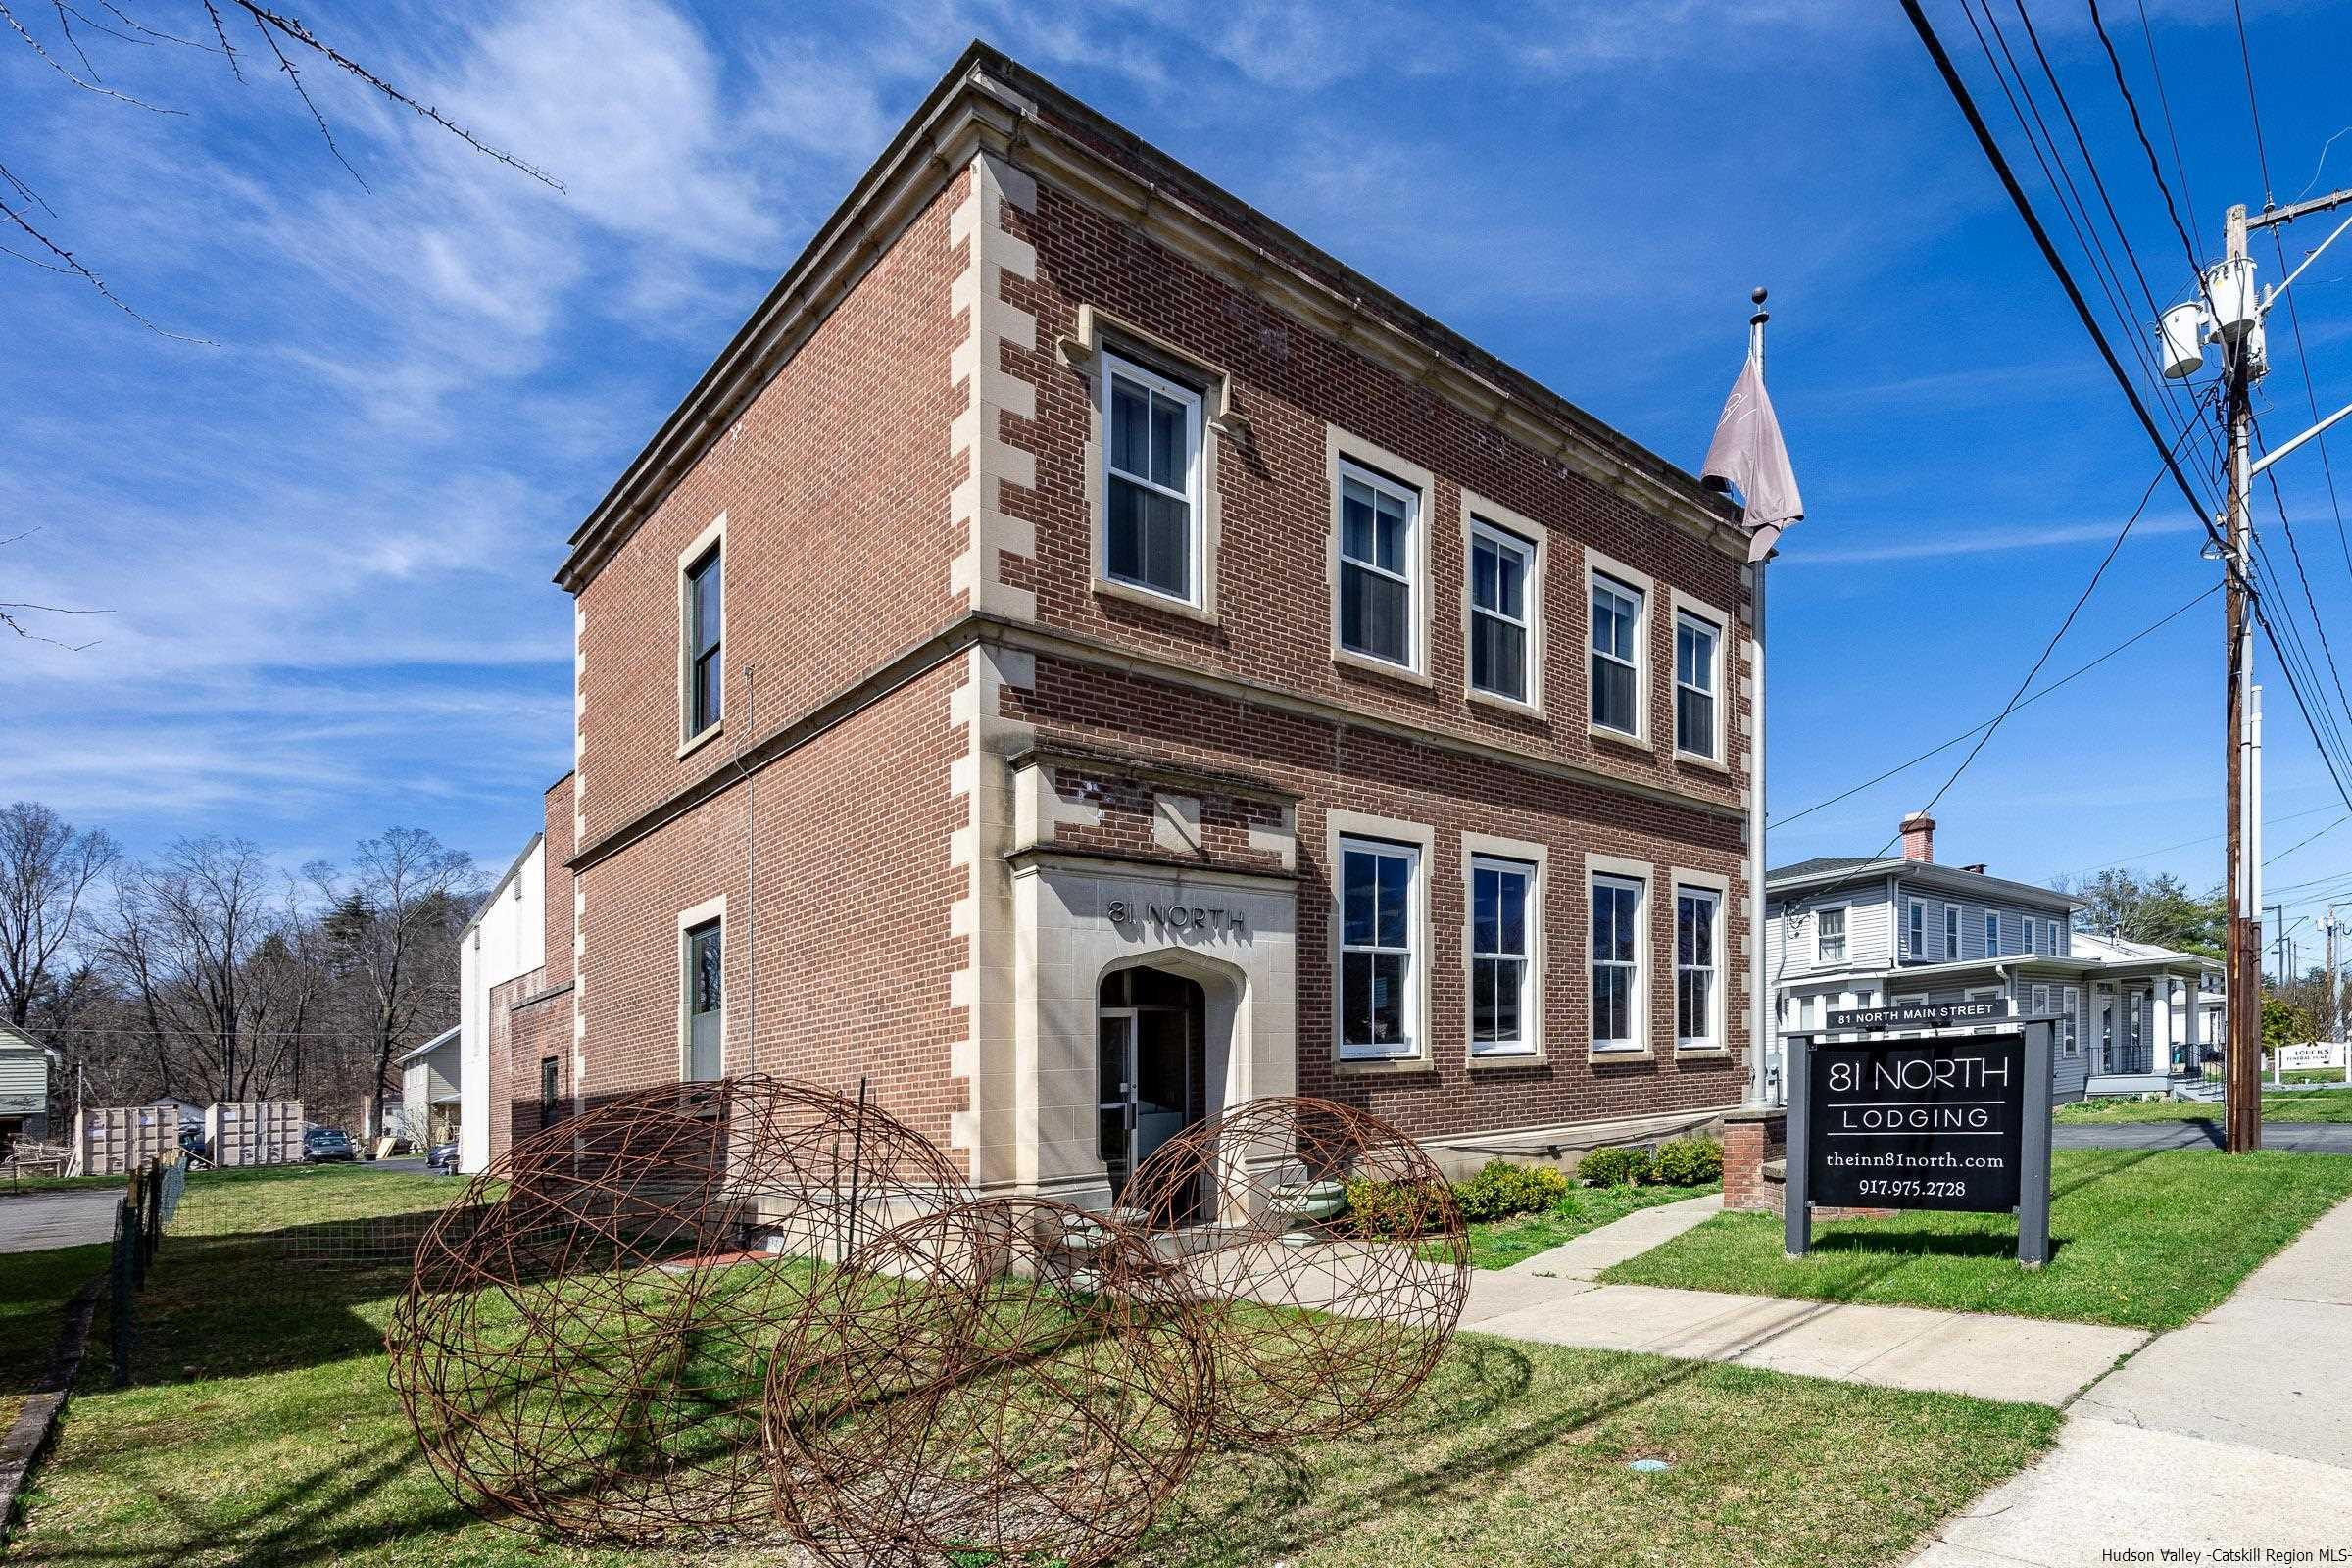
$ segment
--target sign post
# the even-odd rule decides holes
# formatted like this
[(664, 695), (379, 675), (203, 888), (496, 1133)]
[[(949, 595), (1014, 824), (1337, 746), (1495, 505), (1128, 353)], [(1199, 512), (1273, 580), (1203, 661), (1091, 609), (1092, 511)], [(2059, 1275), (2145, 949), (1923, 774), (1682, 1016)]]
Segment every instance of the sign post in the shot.
[[(1861, 1038), (1791, 1035), (1784, 1251), (1792, 1258), (1809, 1252), (1812, 1206), (2012, 1212), (2018, 1216), (2020, 1264), (2036, 1269), (2048, 1261), (2053, 1019), (2007, 1019), (2005, 1003), (1971, 1002), (1847, 1010), (1829, 1014), (1830, 1031)], [(1951, 1030), (1969, 1031), (1890, 1039), (1880, 1032), (1891, 1029)]]

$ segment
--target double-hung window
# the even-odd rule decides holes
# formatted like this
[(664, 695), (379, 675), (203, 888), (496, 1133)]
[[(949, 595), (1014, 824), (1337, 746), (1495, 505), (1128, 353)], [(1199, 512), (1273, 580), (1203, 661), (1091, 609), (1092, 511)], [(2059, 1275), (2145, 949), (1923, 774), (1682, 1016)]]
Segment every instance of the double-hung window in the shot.
[(1904, 956), (1923, 960), (1926, 956), (1927, 906), (1925, 900), (1912, 899), (1907, 901), (1904, 936)]
[(1592, 1045), (1594, 1052), (1642, 1048), (1642, 985), (1641, 951), (1644, 884), (1638, 879), (1598, 873), (1592, 880), (1591, 1000)]
[(1815, 935), (1817, 966), (1840, 963), (1845, 960), (1847, 949), (1846, 940), (1847, 908), (1844, 905), (1820, 910), (1817, 916)]
[(1718, 760), (1718, 700), (1722, 638), (1719, 626), (1685, 611), (1676, 617), (1675, 749), (1682, 755)]
[(723, 542), (713, 545), (684, 569), (686, 729), (687, 738), (700, 735), (719, 722), (723, 704), (722, 614), (723, 605)]
[(1344, 651), (1409, 668), (1413, 666), (1414, 564), (1420, 496), (1412, 489), (1358, 466), (1344, 463), (1340, 468), (1341, 506), (1339, 548), (1339, 645)]
[(1947, 905), (1944, 908), (1943, 930), (1944, 944), (1944, 958), (1948, 961), (1958, 960), (1962, 955), (1962, 908), (1956, 905)]
[(1105, 419), (1102, 574), (1109, 581), (1188, 603), (1199, 603), (1201, 398), (1197, 391), (1105, 352), (1102, 357), (1102, 400)]
[(1528, 541), (1474, 517), (1471, 527), (1469, 564), (1470, 638), (1470, 684), (1475, 690), (1520, 702), (1531, 702), (1530, 660), (1532, 614), (1529, 600), (1535, 551)]
[(1709, 1049), (1720, 1045), (1718, 996), (1721, 894), (1708, 888), (1679, 887), (1676, 894), (1676, 1002), (1678, 1046), (1684, 1049)]
[(1997, 910), (1988, 909), (1984, 913), (1984, 956), (1988, 958), (2001, 956), (2000, 920)]
[(1638, 738), (1642, 733), (1641, 715), (1640, 638), (1643, 600), (1643, 591), (1607, 576), (1595, 574), (1592, 580), (1591, 640), (1591, 722), (1595, 726)]
[(2078, 1015), (2081, 1004), (2079, 988), (2067, 985), (2062, 992), (2063, 1003), (2059, 1025), (2060, 1044), (2064, 1054), (2072, 1056), (2079, 1054)]
[(1418, 851), (1410, 846), (1364, 840), (1342, 840), (1340, 1047), (1343, 1057), (1397, 1057), (1417, 1054), (1417, 1019), (1414, 937)]
[(1471, 1053), (1476, 1055), (1525, 1054), (1535, 1050), (1529, 929), (1529, 905), (1535, 883), (1533, 866), (1527, 862), (1480, 856), (1471, 860)]
[(561, 1117), (560, 1097), (560, 1057), (550, 1056), (541, 1059), (540, 1066), (539, 1125), (542, 1130), (554, 1126)]

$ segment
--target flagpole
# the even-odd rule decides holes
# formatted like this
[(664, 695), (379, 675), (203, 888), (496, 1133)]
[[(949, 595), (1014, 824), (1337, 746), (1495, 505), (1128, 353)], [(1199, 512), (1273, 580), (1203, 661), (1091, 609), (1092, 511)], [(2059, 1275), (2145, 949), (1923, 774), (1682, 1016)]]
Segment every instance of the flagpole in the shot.
[[(1749, 930), (1752, 1015), (1750, 1062), (1750, 1103), (1764, 1105), (1785, 1095), (1786, 1071), (1775, 1084), (1771, 1063), (1777, 1010), (1770, 990), (1765, 937), (1768, 911), (1766, 831), (1766, 672), (1765, 646), (1768, 551), (1751, 564), (1749, 656), (1753, 683), (1752, 723), (1749, 757), (1749, 821), (1751, 914)], [(1767, 289), (1758, 285), (1751, 294), (1749, 351), (1761, 379), (1764, 367)]]

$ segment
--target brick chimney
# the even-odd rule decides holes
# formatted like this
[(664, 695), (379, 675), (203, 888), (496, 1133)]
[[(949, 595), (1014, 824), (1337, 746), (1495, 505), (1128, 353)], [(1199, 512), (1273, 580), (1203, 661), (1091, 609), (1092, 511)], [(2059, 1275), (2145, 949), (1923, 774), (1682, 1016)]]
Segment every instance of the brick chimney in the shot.
[(1903, 818), (1900, 824), (1902, 853), (1905, 859), (1926, 863), (1934, 863), (1934, 844), (1935, 820), (1924, 812), (1914, 812)]

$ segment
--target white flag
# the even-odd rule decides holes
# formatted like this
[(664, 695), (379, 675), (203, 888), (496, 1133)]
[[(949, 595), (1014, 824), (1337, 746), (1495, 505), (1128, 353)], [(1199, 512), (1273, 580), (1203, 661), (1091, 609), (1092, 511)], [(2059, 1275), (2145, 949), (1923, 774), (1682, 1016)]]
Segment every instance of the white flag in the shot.
[(1751, 352), (1727, 400), (1702, 467), (1702, 478), (1726, 482), (1737, 489), (1745, 504), (1745, 521), (1751, 530), (1750, 561), (1762, 560), (1783, 530), (1803, 516), (1803, 505), (1757, 359)]

